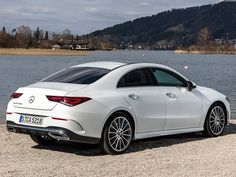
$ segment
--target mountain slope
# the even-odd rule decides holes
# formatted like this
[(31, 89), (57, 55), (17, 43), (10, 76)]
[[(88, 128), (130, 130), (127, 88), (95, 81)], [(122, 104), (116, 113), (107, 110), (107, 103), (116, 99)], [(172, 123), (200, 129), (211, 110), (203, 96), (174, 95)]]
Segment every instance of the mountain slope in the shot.
[(197, 32), (204, 27), (208, 27), (212, 34), (214, 38), (225, 38), (226, 36), (232, 39), (236, 38), (236, 2), (222, 2), (217, 4), (211, 5), (206, 5), (198, 7), (194, 7), (183, 9), (175, 9), (168, 11), (163, 12), (153, 16), (140, 18), (133, 21), (129, 21), (118, 25), (94, 32), (88, 35), (91, 36), (101, 38), (108, 40), (112, 43), (114, 47), (122, 47), (122, 45), (133, 44), (137, 44), (154, 48), (172, 48), (189, 46), (196, 43), (197, 39)]

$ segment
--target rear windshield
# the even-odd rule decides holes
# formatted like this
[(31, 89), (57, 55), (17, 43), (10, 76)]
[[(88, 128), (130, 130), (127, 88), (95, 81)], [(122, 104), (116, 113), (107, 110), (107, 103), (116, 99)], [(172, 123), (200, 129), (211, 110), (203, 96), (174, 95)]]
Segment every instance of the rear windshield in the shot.
[(65, 69), (56, 73), (53, 75), (46, 78), (41, 81), (44, 82), (56, 82), (64, 83), (83, 84), (90, 84), (98, 80), (108, 73), (110, 71), (109, 69), (90, 67), (72, 67), (74, 68)]

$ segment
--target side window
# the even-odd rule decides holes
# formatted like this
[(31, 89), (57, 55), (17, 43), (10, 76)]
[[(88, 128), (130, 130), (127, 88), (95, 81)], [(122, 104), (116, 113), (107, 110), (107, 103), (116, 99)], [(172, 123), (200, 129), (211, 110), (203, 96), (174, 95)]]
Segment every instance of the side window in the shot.
[(134, 70), (128, 73), (120, 79), (120, 80), (117, 87), (129, 87), (146, 86), (152, 86), (156, 83), (154, 78), (150, 70), (151, 69), (145, 68), (141, 69)]
[(170, 71), (162, 69), (153, 68), (152, 70), (155, 77), (157, 81), (159, 86), (177, 86), (182, 87), (186, 86), (186, 81), (180, 76)]

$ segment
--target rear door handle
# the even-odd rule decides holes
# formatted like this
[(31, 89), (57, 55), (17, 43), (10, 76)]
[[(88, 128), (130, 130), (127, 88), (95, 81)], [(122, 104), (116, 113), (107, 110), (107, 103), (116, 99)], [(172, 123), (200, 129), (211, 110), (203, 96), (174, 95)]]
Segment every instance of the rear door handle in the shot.
[(134, 94), (129, 94), (128, 97), (132, 99), (136, 100), (140, 97), (138, 95)]
[(176, 98), (176, 95), (172, 93), (167, 93), (166, 95), (171, 98), (173, 99)]

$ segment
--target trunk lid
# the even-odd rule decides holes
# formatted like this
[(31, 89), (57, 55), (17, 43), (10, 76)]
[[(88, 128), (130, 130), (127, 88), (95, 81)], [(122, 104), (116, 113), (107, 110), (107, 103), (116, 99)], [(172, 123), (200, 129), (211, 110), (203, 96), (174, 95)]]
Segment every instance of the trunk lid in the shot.
[(16, 92), (19, 93), (23, 93), (23, 95), (17, 99), (12, 99), (14, 107), (21, 108), (31, 109), (44, 110), (51, 110), (59, 103), (55, 102), (49, 101), (46, 96), (64, 96), (71, 92), (82, 89), (87, 87), (89, 85), (72, 84), (64, 83), (44, 82), (37, 82), (37, 83), (30, 85), (26, 87), (19, 88)]

